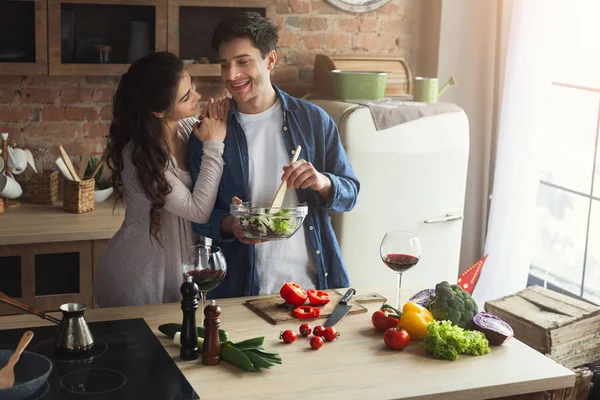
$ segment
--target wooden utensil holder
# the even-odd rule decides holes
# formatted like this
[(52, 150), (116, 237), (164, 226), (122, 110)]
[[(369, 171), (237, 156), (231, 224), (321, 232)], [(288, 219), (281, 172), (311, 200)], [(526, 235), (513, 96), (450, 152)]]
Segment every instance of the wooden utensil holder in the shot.
[(94, 198), (94, 191), (95, 181), (94, 179), (90, 179), (78, 182), (65, 179), (64, 181), (63, 196), (63, 209), (66, 211), (79, 214), (89, 212), (94, 210), (95, 203)]
[(31, 202), (34, 204), (53, 205), (56, 203), (58, 196), (58, 171), (46, 171), (33, 175), (29, 183), (32, 198)]

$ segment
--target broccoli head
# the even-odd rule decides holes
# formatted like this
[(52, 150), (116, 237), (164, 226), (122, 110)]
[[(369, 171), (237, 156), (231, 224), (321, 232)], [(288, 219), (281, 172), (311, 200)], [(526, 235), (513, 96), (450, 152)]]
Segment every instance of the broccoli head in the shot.
[(449, 284), (446, 280), (436, 285), (435, 291), (435, 295), (430, 303), (428, 307), (436, 320), (449, 320), (454, 324), (462, 328), (468, 327), (472, 319), (479, 310), (476, 303), (469, 293), (456, 284)]

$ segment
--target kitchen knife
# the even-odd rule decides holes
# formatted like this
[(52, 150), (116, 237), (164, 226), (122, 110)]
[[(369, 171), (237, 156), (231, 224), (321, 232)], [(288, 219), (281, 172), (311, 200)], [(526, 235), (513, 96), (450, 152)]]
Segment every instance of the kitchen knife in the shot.
[(349, 288), (343, 296), (340, 301), (326, 321), (323, 326), (324, 328), (330, 327), (334, 325), (342, 319), (350, 310), (352, 306), (348, 304), (348, 303), (356, 292), (354, 288)]

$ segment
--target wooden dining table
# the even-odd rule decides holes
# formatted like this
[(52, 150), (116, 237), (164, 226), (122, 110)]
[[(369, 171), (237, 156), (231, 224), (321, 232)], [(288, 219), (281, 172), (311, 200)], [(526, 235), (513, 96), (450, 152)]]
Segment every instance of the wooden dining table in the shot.
[[(157, 330), (161, 324), (182, 321), (181, 305), (177, 303), (87, 310), (85, 316), (88, 322), (136, 318), (143, 318), (156, 335), (201, 399), (342, 399), (442, 399), (543, 398), (543, 393), (571, 387), (575, 384), (575, 373), (513, 338), (502, 346), (492, 347), (491, 353), (481, 356), (462, 356), (456, 361), (435, 360), (418, 342), (412, 342), (402, 351), (389, 350), (383, 342), (383, 334), (373, 329), (370, 316), (382, 303), (361, 303), (368, 311), (347, 316), (334, 326), (341, 334), (338, 340), (326, 343), (318, 350), (311, 349), (308, 339), (300, 336), (292, 344), (284, 344), (279, 337), (282, 330), (291, 329), (297, 332), (300, 324), (298, 320), (272, 325), (243, 304), (250, 298), (228, 298), (216, 300), (222, 311), (220, 318), (221, 328), (227, 330), (231, 340), (238, 341), (264, 335), (266, 350), (279, 352), (283, 361), (281, 365), (258, 372), (248, 372), (224, 361), (216, 366), (204, 366), (200, 360), (182, 361), (179, 357), (179, 347)], [(32, 315), (0, 316), (0, 330), (47, 325), (51, 323)], [(378, 290), (357, 288), (357, 294), (376, 292), (391, 299), (395, 297), (394, 287)], [(402, 293), (414, 293), (418, 288), (405, 287)], [(310, 322), (313, 326), (323, 323), (324, 319)], [(198, 310), (198, 322), (202, 318)], [(60, 313), (51, 314), (60, 318)]]

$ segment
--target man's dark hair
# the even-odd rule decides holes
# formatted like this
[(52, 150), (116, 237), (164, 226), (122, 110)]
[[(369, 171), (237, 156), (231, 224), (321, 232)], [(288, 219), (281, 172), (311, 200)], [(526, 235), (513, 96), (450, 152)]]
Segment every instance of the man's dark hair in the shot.
[(237, 38), (249, 38), (255, 47), (259, 49), (263, 58), (264, 59), (271, 50), (275, 50), (278, 39), (278, 34), (279, 28), (272, 23), (266, 18), (255, 12), (238, 12), (233, 16), (220, 21), (215, 30), (212, 37), (211, 44), (212, 48), (217, 52), (221, 44), (225, 43)]

